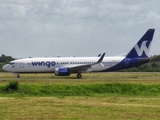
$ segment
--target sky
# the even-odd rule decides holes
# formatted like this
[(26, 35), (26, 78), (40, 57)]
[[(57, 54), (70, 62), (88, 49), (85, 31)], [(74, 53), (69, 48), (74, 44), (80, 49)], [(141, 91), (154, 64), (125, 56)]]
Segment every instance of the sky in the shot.
[(160, 2), (159, 0), (92, 0), (0, 0), (0, 53), (9, 56), (16, 58), (31, 57), (35, 57), (74, 56), (97, 56), (98, 54), (106, 52), (106, 56), (114, 56), (129, 52), (131, 49), (138, 41), (149, 28), (155, 28), (155, 32), (150, 52), (150, 55), (159, 55), (160, 53), (160, 8), (159, 6)]

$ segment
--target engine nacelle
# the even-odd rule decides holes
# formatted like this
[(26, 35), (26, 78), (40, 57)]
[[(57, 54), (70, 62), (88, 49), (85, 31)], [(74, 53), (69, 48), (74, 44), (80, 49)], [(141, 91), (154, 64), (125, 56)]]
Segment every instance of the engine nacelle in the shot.
[(67, 68), (56, 68), (55, 71), (55, 75), (58, 76), (69, 76), (70, 74), (70, 70)]

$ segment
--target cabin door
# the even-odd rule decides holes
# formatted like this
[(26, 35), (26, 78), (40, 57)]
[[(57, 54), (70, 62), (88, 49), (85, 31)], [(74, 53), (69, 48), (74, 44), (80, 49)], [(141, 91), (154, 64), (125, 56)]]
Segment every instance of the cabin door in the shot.
[(24, 63), (20, 63), (20, 68), (24, 68)]

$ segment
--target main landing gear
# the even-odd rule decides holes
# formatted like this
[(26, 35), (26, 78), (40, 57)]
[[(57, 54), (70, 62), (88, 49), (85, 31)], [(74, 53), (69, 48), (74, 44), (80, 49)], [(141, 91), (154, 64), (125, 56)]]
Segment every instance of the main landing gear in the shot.
[(20, 75), (17, 75), (17, 78), (20, 78)]
[(82, 76), (79, 72), (77, 75), (77, 78), (82, 78)]

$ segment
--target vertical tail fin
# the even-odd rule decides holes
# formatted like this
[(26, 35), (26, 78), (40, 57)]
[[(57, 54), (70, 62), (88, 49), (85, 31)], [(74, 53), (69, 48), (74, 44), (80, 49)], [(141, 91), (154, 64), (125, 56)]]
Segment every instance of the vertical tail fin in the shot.
[(148, 57), (152, 41), (152, 40), (154, 33), (155, 29), (149, 29), (138, 42), (132, 49), (128, 54), (126, 57), (127, 58), (144, 57), (142, 58), (147, 57)]

